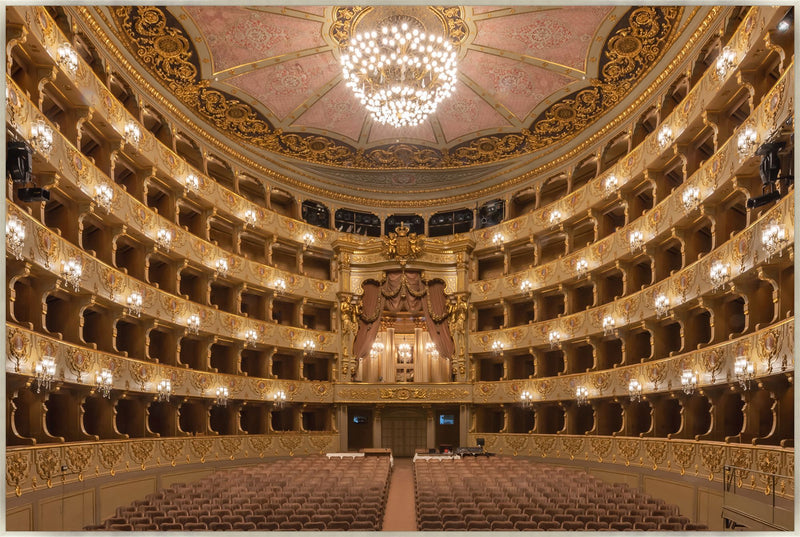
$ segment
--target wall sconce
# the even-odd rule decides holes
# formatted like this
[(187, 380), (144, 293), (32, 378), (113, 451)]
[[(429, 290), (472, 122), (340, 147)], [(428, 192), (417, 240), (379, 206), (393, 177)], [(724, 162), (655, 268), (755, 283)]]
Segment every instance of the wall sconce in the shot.
[(692, 395), (696, 389), (697, 383), (697, 375), (691, 370), (683, 370), (681, 377), (681, 384), (683, 391), (686, 395)]
[(748, 358), (744, 356), (740, 356), (736, 358), (734, 365), (734, 374), (742, 389), (746, 391), (749, 390), (750, 385), (750, 381), (754, 378), (755, 368), (754, 364), (748, 360)]
[(315, 238), (313, 234), (309, 232), (308, 232), (304, 234), (302, 238), (304, 246), (305, 250), (315, 243)]
[(193, 174), (189, 174), (184, 180), (184, 184), (185, 194), (187, 195), (191, 192), (196, 192), (199, 188), (199, 180), (197, 176)]
[(189, 334), (195, 335), (199, 335), (200, 319), (197, 314), (193, 314), (189, 316), (186, 322), (187, 326), (187, 330)]
[(257, 221), (257, 214), (255, 210), (251, 209), (248, 209), (244, 212), (243, 219), (245, 223), (245, 226), (249, 226), (254, 227)]
[(157, 247), (167, 251), (170, 248), (173, 237), (172, 231), (163, 228), (158, 230), (155, 242)]
[(125, 126), (124, 131), (124, 137), (127, 142), (134, 146), (138, 146), (141, 139), (141, 131), (136, 123), (132, 121), (128, 121)]
[(94, 201), (96, 205), (103, 209), (106, 213), (110, 212), (114, 194), (113, 190), (108, 184), (100, 184), (95, 187), (95, 192)]
[(164, 379), (159, 382), (157, 387), (158, 395), (158, 401), (163, 402), (168, 401), (171, 395), (171, 383), (169, 379)]
[(739, 134), (737, 144), (738, 151), (741, 157), (744, 158), (751, 156), (755, 151), (758, 141), (757, 134), (751, 126), (747, 126), (744, 131)]
[(682, 196), (682, 203), (686, 211), (686, 212), (690, 212), (696, 208), (699, 205), (700, 197), (699, 189), (693, 186), (687, 188), (684, 192)]
[(30, 141), (32, 146), (40, 153), (46, 157), (48, 157), (53, 147), (53, 133), (50, 127), (42, 120), (38, 120), (32, 124), (31, 129)]
[(561, 220), (562, 218), (562, 214), (559, 210), (555, 209), (551, 211), (549, 218), (550, 225), (554, 225), (558, 224)]
[(578, 386), (576, 390), (576, 400), (578, 405), (580, 406), (584, 405), (588, 403), (588, 389), (584, 386)]
[(107, 369), (102, 369), (104, 370), (96, 372), (95, 385), (99, 393), (105, 398), (110, 398), (111, 391), (113, 382), (113, 376), (111, 372)]
[(726, 46), (722, 50), (716, 62), (716, 72), (720, 78), (724, 78), (729, 71), (735, 66), (736, 54), (730, 47)]
[(615, 175), (609, 175), (605, 180), (603, 184), (605, 189), (606, 193), (610, 193), (618, 188), (618, 181)]
[(257, 332), (253, 329), (246, 330), (245, 336), (246, 346), (251, 348), (255, 346), (257, 342), (258, 338)]
[(632, 379), (629, 384), (628, 389), (629, 393), (630, 401), (634, 402), (638, 402), (641, 400), (642, 392), (642, 386), (637, 379)]
[(435, 359), (439, 358), (439, 352), (435, 345), (432, 341), (426, 342), (425, 348), (426, 354), (429, 359)]
[(552, 331), (548, 333), (548, 337), (551, 349), (560, 348), (561, 344), (561, 336), (560, 332), (556, 331)]
[(644, 241), (642, 232), (638, 230), (635, 230), (630, 233), (629, 238), (630, 249), (631, 253), (635, 252), (642, 249), (644, 245)]
[(663, 293), (655, 299), (654, 304), (656, 312), (658, 319), (667, 315), (669, 311), (670, 301)]
[(385, 348), (384, 343), (377, 341), (372, 344), (370, 351), (370, 358), (379, 358), (382, 354)]
[(278, 408), (282, 408), (286, 401), (286, 395), (281, 389), (273, 394), (273, 404)]
[(36, 385), (36, 393), (40, 393), (41, 390), (49, 391), (55, 378), (55, 374), (56, 370), (54, 357), (46, 355), (35, 365), (34, 370)]
[(277, 278), (273, 283), (273, 288), (276, 293), (276, 294), (280, 295), (286, 292), (286, 285), (285, 281), (281, 278)]
[(137, 317), (141, 316), (143, 302), (143, 298), (141, 294), (137, 292), (134, 292), (129, 295), (127, 299), (127, 303), (128, 313), (133, 316)]
[(78, 64), (78, 56), (76, 52), (70, 44), (65, 42), (57, 47), (58, 63), (73, 75), (77, 72)]
[(80, 288), (82, 273), (82, 266), (80, 261), (76, 258), (72, 258), (67, 261), (62, 261), (62, 266), (61, 275), (68, 284), (72, 286), (74, 291), (77, 292)]
[(762, 237), (761, 241), (763, 246), (767, 252), (767, 261), (780, 250), (787, 241), (786, 230), (783, 225), (777, 224), (776, 220), (772, 220), (762, 232)]
[(729, 275), (730, 268), (730, 264), (724, 264), (719, 261), (715, 261), (710, 268), (710, 280), (713, 286), (713, 290), (717, 290), (721, 286), (723, 286)]
[(229, 269), (229, 265), (226, 259), (221, 258), (217, 260), (215, 266), (215, 270), (214, 277), (227, 277)]
[(588, 271), (588, 263), (583, 257), (576, 262), (575, 267), (576, 273), (579, 278), (585, 276)]
[(533, 293), (533, 284), (528, 280), (526, 279), (521, 282), (520, 287), (521, 292), (525, 293), (530, 297), (532, 297)]
[(664, 125), (659, 132), (657, 136), (657, 140), (659, 147), (663, 150), (667, 148), (671, 144), (673, 140), (673, 134), (672, 130), (668, 125)]
[(410, 363), (412, 356), (412, 349), (410, 344), (402, 343), (397, 346), (397, 355), (400, 363)]
[(612, 316), (608, 315), (603, 318), (602, 324), (604, 336), (608, 336), (616, 334), (615, 320)]
[(6, 226), (6, 241), (9, 252), (18, 260), (22, 260), (22, 251), (25, 240), (25, 229), (21, 221), (17, 217), (12, 215), (8, 219)]
[(505, 238), (503, 234), (499, 232), (498, 232), (493, 235), (492, 240), (493, 245), (503, 250)]
[(214, 404), (222, 407), (226, 407), (228, 403), (229, 399), (229, 392), (228, 388), (220, 386), (216, 388), (216, 394)]
[(496, 355), (502, 355), (503, 353), (504, 346), (502, 342), (496, 340), (492, 344), (491, 348), (492, 352)]
[(524, 408), (528, 408), (532, 405), (533, 399), (533, 395), (527, 390), (523, 390), (520, 395), (520, 399), (521, 403)]
[(304, 355), (308, 355), (313, 353), (315, 350), (315, 343), (311, 340), (306, 340), (303, 344)]

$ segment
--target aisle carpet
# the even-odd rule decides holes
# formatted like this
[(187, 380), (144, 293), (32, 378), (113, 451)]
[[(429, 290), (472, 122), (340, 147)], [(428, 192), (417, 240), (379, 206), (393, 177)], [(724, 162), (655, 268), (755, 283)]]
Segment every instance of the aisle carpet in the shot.
[(382, 531), (416, 531), (416, 523), (413, 476), (413, 466), (411, 458), (395, 458), (391, 478)]

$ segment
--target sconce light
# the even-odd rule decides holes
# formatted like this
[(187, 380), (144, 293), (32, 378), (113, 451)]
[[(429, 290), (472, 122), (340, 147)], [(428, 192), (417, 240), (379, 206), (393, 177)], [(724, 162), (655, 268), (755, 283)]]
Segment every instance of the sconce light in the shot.
[(495, 355), (502, 355), (503, 353), (504, 346), (502, 342), (496, 340), (496, 341), (493, 342), (491, 347), (492, 351)]
[(229, 265), (226, 259), (221, 258), (216, 261), (215, 267), (215, 277), (227, 277), (229, 269)]
[(604, 336), (608, 336), (613, 335), (616, 333), (615, 321), (613, 317), (608, 315), (603, 318), (602, 324)]
[(533, 395), (527, 390), (525, 390), (521, 392), (520, 396), (520, 400), (523, 407), (527, 408), (531, 406), (533, 399)]
[(673, 140), (673, 134), (672, 130), (668, 125), (664, 125), (659, 132), (657, 136), (657, 140), (659, 147), (663, 150), (667, 148), (671, 144)]
[(681, 377), (681, 384), (683, 391), (686, 395), (690, 395), (694, 393), (697, 385), (697, 375), (691, 370), (683, 370)]
[(76, 52), (70, 44), (65, 42), (60, 45), (57, 50), (58, 58), (58, 63), (73, 75), (77, 72), (78, 64), (78, 56)]
[(171, 231), (165, 228), (163, 228), (158, 230), (155, 242), (157, 247), (167, 251), (170, 248), (173, 237), (173, 235)]
[(531, 281), (526, 279), (521, 282), (520, 287), (521, 292), (525, 293), (530, 297), (534, 296), (533, 295), (533, 285)]
[(551, 349), (560, 348), (561, 344), (561, 336), (560, 332), (556, 331), (552, 331), (548, 333), (548, 337)]
[(629, 239), (630, 249), (631, 253), (635, 252), (642, 249), (644, 245), (644, 241), (642, 232), (638, 230), (635, 230), (630, 232)]
[(315, 238), (313, 234), (309, 232), (308, 232), (303, 235), (302, 240), (303, 238), (304, 249), (306, 249), (313, 245), (315, 241)]
[(199, 316), (196, 314), (192, 314), (186, 321), (188, 333), (194, 335), (198, 335), (199, 331), (200, 323), (201, 322)]
[(34, 370), (36, 385), (36, 393), (40, 393), (41, 390), (49, 391), (55, 378), (55, 360), (53, 356), (46, 355), (35, 365)]
[(710, 268), (710, 280), (713, 286), (714, 290), (716, 290), (724, 284), (729, 275), (730, 268), (730, 264), (724, 264), (719, 261), (715, 261)]
[(658, 318), (663, 317), (668, 314), (669, 310), (670, 302), (668, 298), (663, 294), (662, 294), (655, 298), (654, 304)]
[(141, 132), (137, 124), (132, 121), (128, 121), (125, 126), (124, 131), (124, 137), (127, 142), (134, 146), (138, 146), (141, 139)]
[(682, 203), (687, 213), (695, 209), (698, 205), (700, 200), (700, 196), (699, 189), (693, 186), (687, 188), (684, 192), (682, 196)]
[(642, 390), (642, 386), (637, 379), (632, 379), (630, 382), (628, 387), (630, 400), (633, 402), (638, 402), (641, 400)]
[(100, 184), (95, 187), (94, 203), (108, 213), (110, 211), (113, 199), (114, 192), (110, 186), (106, 184)]
[(245, 336), (246, 346), (251, 348), (255, 347), (258, 338), (257, 333), (254, 329), (250, 329), (246, 331)]
[(588, 403), (588, 389), (584, 386), (578, 386), (576, 390), (576, 396), (577, 404), (580, 406), (584, 405)]
[(748, 358), (744, 356), (738, 356), (734, 364), (734, 371), (736, 378), (743, 390), (748, 391), (750, 386), (750, 381), (754, 378), (755, 368), (754, 364), (748, 360)]
[(285, 281), (281, 278), (277, 278), (273, 283), (273, 288), (276, 293), (276, 294), (281, 295), (281, 294), (285, 293), (287, 287)]
[(303, 344), (304, 355), (308, 355), (313, 353), (315, 350), (315, 343), (311, 340), (306, 340)]
[(399, 362), (404, 363), (410, 363), (412, 356), (412, 349), (410, 344), (402, 343), (397, 346), (397, 355), (399, 359)]
[(276, 407), (280, 408), (285, 404), (286, 400), (286, 395), (281, 389), (273, 394), (273, 402)]
[(47, 157), (48, 157), (53, 147), (53, 133), (49, 126), (42, 120), (38, 120), (32, 124), (31, 129), (30, 141), (32, 146), (40, 153)]
[(379, 358), (382, 354), (385, 348), (384, 344), (376, 340), (372, 345), (370, 351), (370, 358)]
[(171, 383), (169, 379), (164, 379), (159, 382), (157, 387), (158, 395), (158, 401), (163, 402), (168, 401), (171, 395)]
[(184, 180), (184, 185), (186, 196), (191, 192), (196, 192), (199, 188), (199, 180), (197, 176), (193, 174), (189, 174)]
[(25, 240), (25, 229), (21, 221), (16, 217), (12, 215), (9, 218), (6, 225), (6, 237), (7, 247), (11, 254), (18, 260), (22, 260), (22, 251)]
[(575, 267), (576, 272), (579, 278), (585, 276), (588, 271), (588, 263), (583, 257), (576, 262)]
[(127, 303), (128, 313), (133, 316), (140, 317), (142, 309), (143, 302), (143, 298), (141, 294), (137, 292), (134, 292), (129, 295), (127, 299)]
[(729, 71), (735, 66), (736, 54), (730, 47), (726, 46), (722, 50), (716, 62), (716, 70), (719, 77), (724, 78)]
[(618, 188), (618, 181), (615, 175), (610, 175), (605, 179), (604, 184), (604, 188), (606, 193), (610, 193)]
[(432, 341), (426, 342), (425, 349), (426, 353), (429, 359), (437, 359), (439, 356), (439, 352), (435, 345)]
[(771, 220), (767, 227), (762, 232), (762, 244), (768, 254), (767, 259), (768, 260), (781, 249), (783, 245), (787, 242), (786, 231), (783, 225), (778, 224), (775, 220)]
[(246, 226), (255, 226), (257, 219), (257, 215), (255, 210), (251, 209), (247, 209), (244, 213), (243, 218)]
[(228, 403), (229, 397), (229, 392), (228, 388), (220, 386), (216, 388), (216, 395), (215, 399), (214, 404), (219, 406), (226, 407)]
[(102, 369), (104, 370), (96, 372), (95, 384), (98, 391), (104, 398), (110, 398), (110, 394), (112, 387), (113, 381), (113, 377), (112, 372), (106, 369)]
[(550, 225), (554, 225), (559, 223), (560, 222), (562, 218), (562, 214), (559, 210), (555, 209), (551, 211), (549, 218)]
[(757, 134), (751, 126), (747, 126), (744, 131), (739, 134), (737, 144), (738, 151), (741, 157), (744, 158), (751, 156), (755, 151), (758, 141)]
[(68, 284), (72, 286), (74, 291), (78, 291), (80, 287), (82, 274), (82, 266), (80, 261), (76, 258), (72, 258), (67, 261), (62, 261), (62, 266), (61, 275)]
[(783, 32), (784, 32), (788, 31), (791, 26), (791, 24), (788, 19), (783, 19), (778, 23), (777, 27), (778, 31)]
[(499, 232), (498, 232), (493, 235), (492, 241), (493, 245), (501, 249), (502, 250), (504, 246), (504, 244), (505, 238), (503, 234)]

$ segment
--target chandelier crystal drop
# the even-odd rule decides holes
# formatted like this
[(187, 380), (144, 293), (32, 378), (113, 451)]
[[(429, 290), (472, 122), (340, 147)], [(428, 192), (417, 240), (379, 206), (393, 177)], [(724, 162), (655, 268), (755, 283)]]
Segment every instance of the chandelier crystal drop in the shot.
[(124, 137), (127, 142), (134, 146), (138, 146), (138, 145), (141, 140), (141, 131), (138, 125), (133, 121), (128, 121), (125, 126), (124, 131)]
[(669, 311), (670, 301), (663, 293), (656, 298), (654, 303), (656, 311), (657, 317), (661, 318), (665, 316)]
[(255, 210), (251, 209), (248, 209), (244, 212), (243, 219), (245, 223), (245, 226), (249, 226), (254, 227), (257, 221), (257, 214)]
[(698, 206), (700, 199), (700, 193), (697, 187), (692, 186), (687, 188), (684, 192), (682, 196), (682, 202), (684, 207), (687, 212), (691, 212), (693, 210)]
[(745, 356), (740, 356), (736, 358), (734, 365), (734, 374), (742, 389), (746, 391), (750, 386), (750, 381), (754, 378), (755, 372), (755, 365)]
[(715, 290), (722, 286), (729, 275), (730, 269), (730, 264), (724, 264), (719, 261), (715, 261), (712, 265), (710, 269), (710, 279), (714, 289)]
[(720, 78), (724, 78), (729, 71), (735, 66), (736, 54), (734, 50), (727, 46), (722, 49), (722, 50), (717, 59), (716, 68), (717, 73)]
[(173, 235), (171, 231), (167, 229), (163, 228), (158, 230), (156, 238), (156, 246), (160, 248), (165, 250), (169, 249), (172, 241)]
[(618, 181), (615, 175), (610, 175), (605, 179), (604, 184), (604, 189), (609, 193), (617, 189)]
[(273, 283), (273, 288), (276, 293), (276, 294), (280, 295), (286, 292), (287, 287), (284, 279), (280, 278), (277, 278)]
[(767, 253), (767, 260), (768, 260), (779, 251), (788, 240), (785, 228), (774, 220), (771, 220), (770, 222), (762, 232), (761, 242)]
[(22, 260), (22, 251), (25, 241), (25, 229), (21, 221), (16, 216), (10, 216), (7, 222), (6, 229), (6, 237), (7, 247), (10, 253), (18, 260)]
[(584, 276), (588, 271), (588, 262), (583, 257), (576, 262), (575, 268), (578, 278)]
[(608, 315), (603, 318), (602, 324), (604, 336), (609, 336), (615, 334), (616, 330), (615, 324), (615, 320), (612, 316)]
[(398, 26), (384, 26), (378, 31), (360, 33), (353, 37), (341, 57), (344, 80), (377, 122), (397, 127), (416, 126), (436, 111), (437, 105), (452, 94), (457, 76), (456, 51), (447, 39), (422, 32), (419, 28), (412, 28), (416, 23), (415, 19), (410, 18)]
[(548, 333), (548, 338), (550, 345), (551, 349), (560, 348), (561, 344), (561, 336), (560, 332), (556, 331), (552, 331)]
[(550, 213), (549, 220), (550, 224), (553, 225), (558, 224), (561, 220), (562, 218), (562, 214), (559, 210), (555, 209)]
[(667, 148), (671, 144), (673, 140), (673, 134), (672, 130), (668, 125), (664, 125), (657, 135), (657, 140), (659, 147), (663, 150)]
[(747, 126), (739, 135), (737, 141), (737, 148), (739, 153), (742, 158), (746, 158), (753, 154), (758, 144), (758, 137), (756, 131), (751, 126)]
[(638, 230), (635, 230), (630, 233), (629, 237), (630, 249), (632, 253), (642, 249), (644, 245), (644, 240), (642, 232)]
[(215, 267), (215, 276), (219, 277), (223, 277), (223, 278), (227, 276), (229, 271), (229, 265), (226, 259), (221, 258), (216, 261)]
[(530, 296), (532, 296), (533, 292), (533, 285), (530, 280), (525, 279), (521, 282), (520, 287), (521, 292), (528, 294)]
[(184, 186), (186, 194), (197, 191), (199, 188), (199, 181), (198, 177), (194, 174), (189, 174), (184, 181)]
[(195, 335), (199, 334), (200, 320), (199, 316), (196, 314), (192, 314), (186, 321), (188, 333)]
[(309, 232), (308, 232), (303, 235), (302, 240), (303, 240), (304, 248), (305, 249), (309, 248), (315, 242), (315, 238), (313, 234)]

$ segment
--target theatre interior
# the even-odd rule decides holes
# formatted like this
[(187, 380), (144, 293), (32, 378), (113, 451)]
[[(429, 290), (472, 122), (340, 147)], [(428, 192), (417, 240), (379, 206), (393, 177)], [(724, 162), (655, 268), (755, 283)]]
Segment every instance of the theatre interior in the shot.
[(177, 4), (156, 5), (12, 5), (5, 7), (6, 224), (5, 528), (9, 531), (662, 531), (794, 531), (794, 170), (795, 30), (792, 5), (443, 5), (312, 6)]

